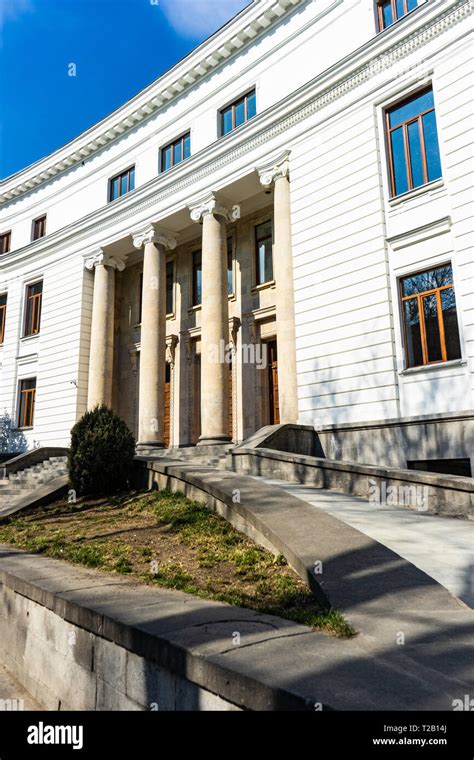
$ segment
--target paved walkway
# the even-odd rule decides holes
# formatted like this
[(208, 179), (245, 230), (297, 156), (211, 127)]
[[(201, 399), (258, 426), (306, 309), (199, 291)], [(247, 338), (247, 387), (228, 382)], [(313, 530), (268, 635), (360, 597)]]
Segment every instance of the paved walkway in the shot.
[(474, 609), (474, 522), (421, 514), (408, 509), (374, 505), (363, 499), (285, 481), (256, 477), (268, 484), (277, 486), (286, 492), (328, 513), (389, 548), (425, 572)]
[(0, 711), (13, 709), (32, 710), (36, 711), (41, 709), (39, 705), (35, 702), (14, 677), (3, 665), (0, 665)]

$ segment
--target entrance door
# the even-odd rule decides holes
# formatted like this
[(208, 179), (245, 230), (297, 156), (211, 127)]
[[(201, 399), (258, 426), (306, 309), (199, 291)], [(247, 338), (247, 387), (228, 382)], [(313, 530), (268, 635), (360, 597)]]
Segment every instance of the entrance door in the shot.
[(232, 364), (230, 361), (229, 366), (229, 434), (231, 441), (233, 438), (233, 379)]
[(171, 410), (171, 366), (167, 362), (166, 366), (165, 387), (165, 399), (164, 422), (164, 445), (167, 449), (170, 445)]
[(194, 353), (193, 376), (193, 383), (194, 393), (193, 404), (194, 410), (192, 420), (192, 430), (191, 439), (194, 444), (197, 443), (201, 434), (201, 358), (200, 354)]
[(277, 348), (277, 344), (276, 340), (267, 342), (268, 378), (268, 390), (269, 396), (268, 400), (269, 406), (269, 412), (270, 424), (279, 424), (280, 420), (278, 390), (278, 369)]

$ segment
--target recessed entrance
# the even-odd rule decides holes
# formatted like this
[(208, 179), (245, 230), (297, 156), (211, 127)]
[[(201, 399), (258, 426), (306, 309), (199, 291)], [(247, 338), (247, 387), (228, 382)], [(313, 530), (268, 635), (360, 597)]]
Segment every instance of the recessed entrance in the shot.
[(277, 344), (276, 340), (266, 341), (267, 353), (267, 377), (269, 421), (269, 424), (279, 424), (280, 420), (278, 388), (278, 365)]

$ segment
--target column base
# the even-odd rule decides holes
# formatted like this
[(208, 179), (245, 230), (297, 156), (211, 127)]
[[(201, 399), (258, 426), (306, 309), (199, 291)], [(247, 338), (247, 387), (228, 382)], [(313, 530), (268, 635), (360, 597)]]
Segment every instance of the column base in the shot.
[(165, 448), (164, 443), (158, 442), (152, 441), (154, 442), (145, 442), (141, 441), (136, 444), (136, 450), (139, 451), (147, 449), (161, 449)]
[(223, 435), (221, 436), (208, 437), (202, 436), (200, 437), (196, 445), (199, 446), (217, 445), (222, 444), (227, 444), (231, 442), (231, 437)]

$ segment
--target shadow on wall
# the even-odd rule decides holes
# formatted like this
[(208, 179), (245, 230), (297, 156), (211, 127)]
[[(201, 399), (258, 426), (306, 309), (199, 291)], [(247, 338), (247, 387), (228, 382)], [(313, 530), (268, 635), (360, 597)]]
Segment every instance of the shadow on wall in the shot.
[[(306, 396), (300, 399), (300, 422), (304, 425), (311, 425), (319, 432), (320, 442), (325, 455), (329, 459), (392, 467), (406, 468), (409, 460), (432, 460), (469, 457), (472, 437), (472, 422), (452, 422), (439, 420), (436, 424), (422, 421), (412, 424), (363, 430), (337, 429), (341, 425), (366, 421), (373, 425), (391, 418), (394, 422), (404, 418), (401, 414), (397, 369), (389, 350), (372, 342), (377, 339), (378, 332), (367, 335), (344, 365), (334, 353), (313, 358), (306, 389)], [(428, 378), (412, 379), (411, 384), (404, 388), (405, 395), (414, 394), (418, 395), (420, 415), (438, 414), (447, 409), (443, 399), (447, 383), (434, 374)], [(324, 431), (325, 426), (335, 425), (336, 430)]]
[(2, 459), (8, 454), (14, 455), (24, 453), (27, 449), (27, 441), (22, 431), (15, 429), (15, 425), (13, 419), (6, 413), (0, 417), (0, 456)]

